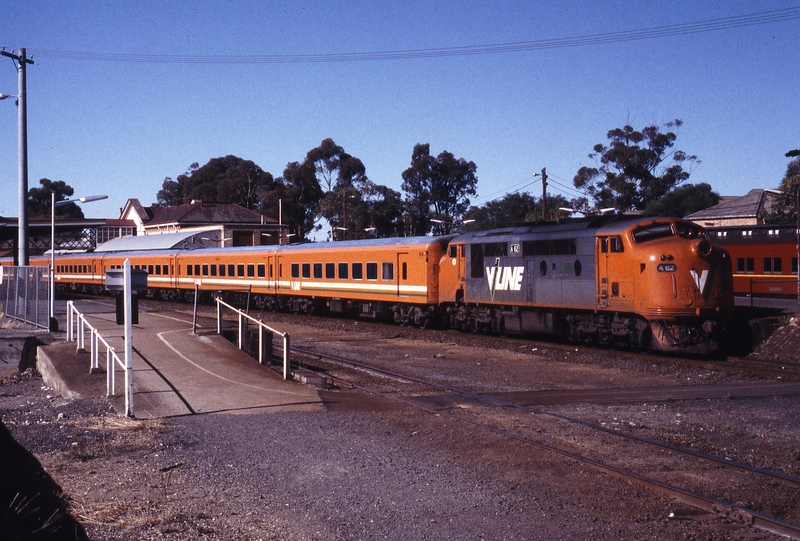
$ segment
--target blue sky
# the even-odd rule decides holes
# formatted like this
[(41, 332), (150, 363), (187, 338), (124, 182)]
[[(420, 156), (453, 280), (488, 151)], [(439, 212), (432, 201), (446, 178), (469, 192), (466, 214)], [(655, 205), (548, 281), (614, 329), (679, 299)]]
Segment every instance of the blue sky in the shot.
[[(477, 46), (570, 38), (654, 28), (799, 7), (800, 2), (760, 1), (493, 1), (320, 2), (216, 1), (9, 1), (0, 9), (0, 45), (8, 50), (25, 47), (36, 63), (28, 68), (29, 187), (38, 186), (39, 179), (63, 180), (75, 188), (77, 195), (109, 194), (109, 199), (84, 206), (86, 216), (116, 218), (128, 197), (151, 205), (165, 177), (177, 177), (193, 163), (231, 154), (253, 161), (277, 177), (289, 161), (302, 161), (307, 151), (328, 137), (362, 160), (371, 179), (399, 191), (415, 143), (430, 143), (432, 154), (446, 150), (477, 164), (478, 196), (472, 203), (480, 204), (521, 188), (539, 197), (542, 183), (531, 175), (546, 167), (550, 180), (549, 193), (575, 197), (572, 179), (596, 143), (605, 143), (608, 130), (630, 123), (636, 128), (682, 119), (676, 147), (701, 159), (688, 182), (706, 182), (723, 195), (742, 195), (752, 188), (777, 187), (786, 170), (785, 151), (800, 147), (800, 65), (800, 18), (703, 32), (626, 41), (489, 54), (352, 61), (295, 62), (297, 55), (327, 55)], [(17, 216), (17, 111), (11, 99), (0, 104), (0, 216)], [(0, 93), (16, 94), (17, 76), (12, 60), (0, 57)], [(288, 55), (289, 62), (269, 63), (256, 60), (267, 55)], [(185, 62), (159, 62), (178, 55), (186, 56)], [(220, 56), (234, 56), (234, 62), (218, 62)]]

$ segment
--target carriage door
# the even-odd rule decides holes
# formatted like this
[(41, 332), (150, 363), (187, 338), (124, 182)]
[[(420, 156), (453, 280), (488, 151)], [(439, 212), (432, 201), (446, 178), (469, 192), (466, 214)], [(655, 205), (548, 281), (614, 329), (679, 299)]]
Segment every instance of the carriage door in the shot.
[(408, 296), (408, 287), (410, 278), (409, 273), (410, 264), (409, 263), (409, 253), (398, 252), (397, 257), (396, 286), (396, 291), (397, 297)]
[(169, 271), (170, 287), (175, 288), (179, 288), (179, 279), (180, 271), (177, 263), (177, 259), (174, 255), (169, 258)]
[(596, 238), (597, 270), (596, 274), (597, 278), (597, 307), (604, 308), (608, 306), (609, 298), (609, 275), (608, 271), (609, 263), (608, 259), (609, 255), (609, 237), (605, 236)]
[(267, 284), (267, 288), (270, 293), (275, 293), (276, 288), (277, 276), (276, 258), (274, 254), (269, 254), (267, 257), (267, 267), (266, 272)]

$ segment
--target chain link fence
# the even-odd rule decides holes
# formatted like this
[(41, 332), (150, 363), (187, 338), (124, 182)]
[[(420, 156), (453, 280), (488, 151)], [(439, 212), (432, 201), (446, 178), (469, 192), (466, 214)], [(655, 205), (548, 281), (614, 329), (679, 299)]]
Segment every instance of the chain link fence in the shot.
[(47, 329), (49, 328), (49, 266), (5, 266), (0, 268), (0, 303), (2, 307), (2, 311), (6, 316)]

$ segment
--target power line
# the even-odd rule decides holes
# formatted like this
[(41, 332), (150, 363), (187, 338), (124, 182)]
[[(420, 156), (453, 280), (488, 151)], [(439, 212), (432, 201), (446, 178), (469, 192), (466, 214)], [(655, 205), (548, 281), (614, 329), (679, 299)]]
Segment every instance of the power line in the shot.
[(82, 52), (45, 49), (30, 49), (31, 54), (44, 58), (58, 58), (84, 61), (89, 60), (112, 62), (177, 64), (288, 64), (353, 62), (422, 59), (524, 52), (607, 44), (702, 33), (783, 22), (800, 19), (800, 7), (788, 8), (693, 22), (651, 27), (643, 29), (581, 36), (485, 45), (386, 51), (321, 54), (281, 55), (188, 55), (132, 54)]

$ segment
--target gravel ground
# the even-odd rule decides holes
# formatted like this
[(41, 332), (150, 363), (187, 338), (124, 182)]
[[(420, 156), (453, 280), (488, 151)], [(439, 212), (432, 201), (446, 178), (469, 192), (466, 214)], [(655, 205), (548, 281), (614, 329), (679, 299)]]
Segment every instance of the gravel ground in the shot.
[[(318, 540), (437, 539), (680, 539), (703, 540), (778, 538), (701, 513), (643, 489), (580, 466), (564, 458), (498, 435), (467, 427), (447, 418), (346, 391), (328, 391), (350, 396), (341, 406), (317, 413), (199, 415), (163, 420), (131, 420), (119, 417), (106, 399), (65, 400), (54, 395), (34, 372), (5, 378), (0, 384), (0, 417), (19, 443), (32, 452), (63, 490), (73, 515), (81, 521), (90, 539)], [(705, 401), (691, 404), (563, 406), (561, 411), (602, 422), (639, 426), (643, 432), (676, 441), (693, 439), (694, 445), (728, 449), (731, 455), (796, 475), (800, 469), (800, 422), (796, 418), (798, 397), (770, 398), (751, 401)], [(645, 376), (656, 382), (685, 380), (683, 371), (667, 365), (629, 370), (629, 360), (565, 363), (562, 353), (535, 352), (527, 345), (524, 366), (536, 369), (539, 378), (592, 381), (586, 387), (609, 385), (615, 376), (631, 386)], [(476, 353), (486, 361), (502, 356), (485, 346)], [(798, 507), (795, 501), (776, 503), (786, 514)], [(701, 380), (716, 381), (727, 376), (694, 374)], [(339, 323), (319, 323), (337, 333)], [(564, 376), (563, 366), (573, 366), (573, 375)]]

